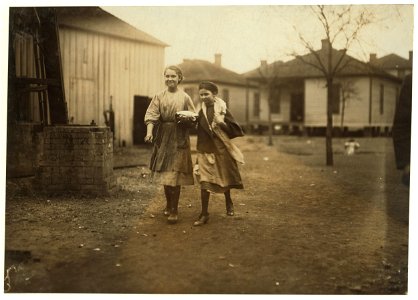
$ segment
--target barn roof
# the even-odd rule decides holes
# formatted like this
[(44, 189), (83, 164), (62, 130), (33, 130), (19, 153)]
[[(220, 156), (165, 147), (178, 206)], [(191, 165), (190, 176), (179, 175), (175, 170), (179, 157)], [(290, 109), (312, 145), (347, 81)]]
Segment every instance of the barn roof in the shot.
[(208, 61), (196, 59), (185, 59), (179, 66), (182, 70), (185, 76), (184, 83), (198, 82), (207, 80), (212, 81), (216, 83), (220, 83), (236, 85), (246, 85), (246, 79), (241, 75), (232, 71), (217, 65)]
[(65, 26), (90, 31), (113, 36), (133, 40), (164, 47), (168, 46), (167, 44), (148, 34), (138, 29), (115, 16), (98, 7), (56, 7), (57, 15), (59, 26)]

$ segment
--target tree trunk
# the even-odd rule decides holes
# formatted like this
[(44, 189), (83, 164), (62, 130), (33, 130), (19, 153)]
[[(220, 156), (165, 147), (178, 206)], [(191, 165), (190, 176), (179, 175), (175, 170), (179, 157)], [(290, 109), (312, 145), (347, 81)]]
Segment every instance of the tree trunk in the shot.
[(332, 130), (333, 126), (332, 111), (332, 101), (333, 97), (332, 88), (333, 81), (332, 78), (328, 78), (327, 81), (327, 118), (326, 139), (326, 165), (329, 166), (333, 166), (333, 158), (332, 139)]
[(345, 106), (345, 100), (343, 97), (342, 102), (341, 117), (341, 121), (340, 128), (341, 126), (341, 131), (344, 132), (344, 127), (343, 129), (344, 124), (344, 120)]
[(271, 146), (273, 145), (273, 130), (272, 125), (271, 108), (271, 96), (269, 96), (269, 100), (268, 107), (269, 111), (268, 112), (268, 127), (269, 125), (268, 133), (269, 137), (268, 138), (268, 145)]

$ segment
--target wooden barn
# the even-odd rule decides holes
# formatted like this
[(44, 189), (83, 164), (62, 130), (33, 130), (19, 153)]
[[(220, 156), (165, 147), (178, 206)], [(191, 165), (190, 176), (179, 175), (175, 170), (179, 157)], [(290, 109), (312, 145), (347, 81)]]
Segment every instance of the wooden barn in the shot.
[(25, 176), (34, 174), (43, 155), (42, 146), (49, 141), (43, 136), (47, 127), (64, 126), (70, 131), (63, 134), (69, 137), (77, 126), (81, 127), (86, 126), (95, 127), (110, 128), (112, 133), (113, 146), (126, 146), (142, 143), (146, 130), (143, 119), (151, 97), (164, 86), (163, 78), (165, 43), (139, 30), (97, 7), (11, 7), (9, 13), (9, 40), (7, 130), (7, 176)]
[[(271, 118), (274, 128), (279, 132), (305, 132), (315, 134), (324, 134), (326, 125), (327, 90), (325, 78), (321, 72), (307, 63), (314, 61), (314, 54), (307, 54), (300, 59), (296, 58), (287, 62), (278, 61), (268, 65), (264, 62), (259, 68), (244, 74), (247, 79), (259, 83), (260, 91), (260, 99), (249, 102), (250, 116), (250, 123), (254, 126), (268, 126), (269, 110), (268, 97), (271, 96)], [(333, 84), (333, 125), (337, 131), (347, 132), (352, 131), (375, 134), (387, 134), (391, 131), (395, 108), (402, 80), (397, 77), (374, 65), (360, 61), (347, 55), (343, 62), (346, 66), (336, 77)], [(324, 57), (328, 47), (327, 42), (323, 40), (321, 49), (317, 50), (315, 56)], [(332, 49), (334, 58), (341, 54), (338, 50)]]
[[(98, 125), (109, 124), (112, 111), (114, 115), (114, 124), (110, 124), (114, 130), (115, 146), (131, 145), (142, 142), (145, 131), (143, 123), (143, 117), (149, 102), (149, 98), (156, 92), (162, 89), (164, 85), (162, 74), (164, 66), (164, 53), (166, 44), (97, 7), (55, 7), (59, 32), (59, 45), (61, 57), (62, 73), (62, 79), (68, 116), (68, 123), (73, 124), (89, 124), (93, 122)], [(16, 77), (36, 77), (36, 59), (33, 55), (33, 50), (37, 43), (33, 35), (22, 32), (11, 32), (11, 41), (16, 52)], [(33, 94), (25, 100), (24, 106), (19, 107), (18, 121), (49, 124), (47, 114), (43, 121), (40, 112), (38, 95)], [(28, 16), (34, 8), (26, 8)], [(22, 10), (22, 8), (11, 8), (11, 10)]]

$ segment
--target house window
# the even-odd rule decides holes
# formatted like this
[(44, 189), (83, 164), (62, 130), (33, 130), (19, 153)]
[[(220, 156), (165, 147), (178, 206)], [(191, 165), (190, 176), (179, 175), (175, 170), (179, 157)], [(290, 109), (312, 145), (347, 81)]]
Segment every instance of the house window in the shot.
[(253, 110), (253, 116), (255, 117), (259, 117), (260, 115), (260, 94), (258, 93), (254, 93)]
[(340, 107), (341, 85), (339, 84), (333, 84), (332, 87), (332, 113), (335, 114), (340, 114)]
[(227, 89), (223, 89), (222, 94), (222, 98), (226, 103), (227, 107), (229, 107), (229, 90)]
[(271, 113), (278, 114), (281, 112), (281, 89), (277, 87), (273, 89), (273, 95), (271, 96), (271, 100), (272, 102), (270, 104)]
[(379, 104), (380, 110), (380, 114), (383, 114), (384, 112), (384, 86), (382, 83), (380, 86), (379, 98), (380, 100), (380, 106)]

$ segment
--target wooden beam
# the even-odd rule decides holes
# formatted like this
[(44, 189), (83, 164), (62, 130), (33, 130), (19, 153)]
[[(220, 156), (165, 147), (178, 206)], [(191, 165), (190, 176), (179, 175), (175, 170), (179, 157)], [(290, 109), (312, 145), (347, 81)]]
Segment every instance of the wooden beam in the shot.
[(51, 79), (58, 83), (53, 85), (48, 85), (48, 96), (50, 116), (51, 124), (68, 124), (68, 117), (67, 104), (65, 100), (65, 95), (63, 86), (62, 67), (60, 47), (58, 29), (56, 13), (54, 8), (46, 7), (39, 7), (35, 9), (40, 23), (39, 36), (40, 34), (39, 45), (44, 62), (46, 78)]

